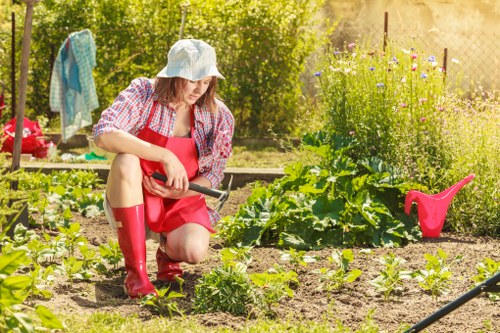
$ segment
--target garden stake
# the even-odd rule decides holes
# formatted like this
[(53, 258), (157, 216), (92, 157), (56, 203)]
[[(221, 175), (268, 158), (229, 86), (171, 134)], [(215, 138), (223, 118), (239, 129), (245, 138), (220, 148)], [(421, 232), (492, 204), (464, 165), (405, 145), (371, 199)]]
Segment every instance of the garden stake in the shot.
[(480, 293), (485, 292), (500, 292), (500, 272), (495, 275), (489, 279), (480, 284), (471, 290), (432, 314), (423, 320), (404, 332), (405, 333), (409, 333), (420, 332), (420, 331), (449, 313), (480, 294)]
[[(193, 183), (189, 182), (189, 189), (209, 196), (218, 199), (219, 201), (218, 205), (215, 208), (216, 211), (220, 211), (227, 200), (230, 194), (233, 177), (232, 174), (226, 191), (222, 191), (206, 187)], [(152, 173), (152, 177), (161, 181), (166, 182), (167, 178), (166, 176), (157, 172)]]

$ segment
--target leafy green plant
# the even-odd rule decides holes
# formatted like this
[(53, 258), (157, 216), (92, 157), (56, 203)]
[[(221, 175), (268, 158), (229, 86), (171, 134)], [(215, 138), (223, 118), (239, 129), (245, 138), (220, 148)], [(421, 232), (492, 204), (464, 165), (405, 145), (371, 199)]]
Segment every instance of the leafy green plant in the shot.
[(80, 260), (74, 256), (70, 256), (62, 259), (62, 263), (56, 267), (55, 271), (65, 276), (68, 280), (71, 287), (73, 286), (75, 280), (88, 280), (94, 275), (91, 270), (84, 268), (84, 261)]
[[(33, 318), (30, 315), (31, 308), (23, 304), (29, 294), (29, 290), (32, 280), (29, 276), (13, 275), (26, 258), (26, 251), (19, 250), (0, 255), (0, 291), (2, 296), (0, 302), (0, 331), (5, 332), (35, 332), (35, 326)], [(64, 327), (60, 321), (45, 307), (41, 305), (37, 305), (35, 311), (36, 314), (42, 322), (42, 325), (46, 328), (63, 329)]]
[(376, 290), (384, 295), (384, 300), (387, 301), (392, 294), (401, 294), (403, 290), (403, 280), (412, 278), (412, 272), (403, 270), (401, 266), (406, 262), (403, 258), (397, 257), (392, 253), (385, 255), (377, 260), (384, 265), (384, 268), (377, 277), (368, 282), (377, 289)]
[(87, 239), (80, 234), (80, 224), (76, 222), (75, 223), (71, 223), (69, 227), (67, 228), (63, 226), (58, 227), (60, 234), (60, 238), (64, 243), (68, 251), (70, 256), (74, 256), (76, 248), (87, 243)]
[[(108, 240), (108, 243), (99, 245), (99, 252), (102, 258), (109, 264), (113, 266), (113, 270), (115, 271), (118, 269), (118, 265), (122, 259), (123, 255), (119, 246), (118, 242), (112, 240)], [(99, 269), (100, 272), (108, 271), (104, 268), (103, 270)]]
[(241, 247), (237, 247), (223, 248), (220, 252), (221, 258), (223, 263), (227, 264), (231, 264), (233, 262), (239, 262), (247, 266), (251, 263), (252, 259), (251, 252), (253, 247), (246, 246)]
[[(500, 261), (495, 261), (490, 258), (485, 258), (484, 260), (476, 265), (477, 274), (471, 278), (475, 283), (476, 286), (492, 277), (496, 274), (500, 272)], [(500, 292), (487, 292), (488, 296), (490, 300), (495, 301), (500, 301)]]
[(434, 299), (443, 294), (446, 294), (451, 283), (452, 272), (450, 270), (450, 265), (457, 262), (461, 260), (462, 256), (458, 256), (449, 264), (447, 263), (448, 255), (444, 250), (438, 248), (436, 256), (428, 253), (424, 254), (426, 261), (425, 269), (419, 270), (415, 272), (415, 277), (422, 289), (430, 293)]
[(247, 267), (241, 263), (237, 262), (233, 264), (225, 264), (214, 269), (201, 277), (195, 287), (195, 292), (193, 310), (196, 313), (219, 312), (228, 312), (234, 315), (244, 315), (248, 314), (251, 307), (257, 304), (257, 300), (255, 294), (255, 290), (246, 271)]
[(291, 248), (287, 251), (282, 252), (281, 259), (288, 262), (292, 265), (295, 272), (299, 272), (300, 271), (300, 267), (306, 267), (308, 263), (316, 262), (317, 261), (317, 257), (306, 255), (307, 251), (301, 251)]
[(272, 317), (275, 313), (272, 307), (285, 297), (294, 298), (294, 292), (291, 287), (291, 285), (298, 285), (297, 273), (293, 271), (287, 271), (289, 272), (265, 273), (254, 273), (249, 275), (254, 284), (260, 288), (258, 290), (261, 295), (259, 298), (265, 307), (265, 314)]
[(422, 187), (401, 177), (397, 170), (377, 158), (355, 160), (349, 153), (357, 143), (355, 139), (336, 136), (323, 132), (306, 135), (303, 139), (303, 148), (317, 154), (321, 159), (318, 165), (305, 165), (299, 161), (285, 168), (285, 177), (276, 180), (268, 186), (256, 186), (245, 204), (241, 206), (236, 214), (224, 217), (221, 221), (219, 235), (229, 245), (240, 243), (245, 246), (254, 245), (275, 245), (302, 250), (321, 248), (328, 246), (400, 246), (408, 242), (420, 239), (421, 233), (415, 217), (408, 217), (403, 211), (404, 196), (411, 189), (423, 189)]
[(362, 271), (358, 269), (349, 270), (349, 266), (354, 260), (354, 255), (351, 249), (345, 249), (341, 251), (336, 249), (332, 251), (331, 255), (327, 258), (333, 268), (324, 267), (319, 269), (318, 272), (320, 275), (320, 284), (318, 289), (325, 290), (329, 293), (334, 290), (339, 290), (347, 283), (351, 283), (357, 280), (362, 273)]
[(45, 268), (40, 265), (33, 263), (33, 268), (30, 270), (28, 275), (31, 279), (29, 287), (27, 289), (28, 293), (28, 297), (32, 298), (41, 298), (48, 299), (52, 298), (52, 292), (44, 288), (43, 287), (49, 284), (50, 285), (54, 280), (53, 274), (55, 270), (55, 265), (51, 265)]
[(182, 287), (184, 280), (177, 277), (176, 280), (178, 283), (180, 288), (180, 292), (170, 291), (170, 286), (162, 288), (157, 291), (158, 295), (150, 294), (141, 299), (141, 306), (146, 306), (151, 308), (155, 311), (162, 316), (169, 315), (167, 316), (171, 317), (175, 314), (185, 317), (183, 311), (179, 308), (177, 303), (174, 299), (183, 298), (187, 296), (182, 292)]
[(83, 265), (82, 269), (89, 270), (98, 270), (98, 266), (100, 265), (102, 261), (102, 257), (100, 255), (99, 251), (91, 248), (90, 249), (88, 245), (84, 244), (79, 246), (79, 251), (82, 257)]

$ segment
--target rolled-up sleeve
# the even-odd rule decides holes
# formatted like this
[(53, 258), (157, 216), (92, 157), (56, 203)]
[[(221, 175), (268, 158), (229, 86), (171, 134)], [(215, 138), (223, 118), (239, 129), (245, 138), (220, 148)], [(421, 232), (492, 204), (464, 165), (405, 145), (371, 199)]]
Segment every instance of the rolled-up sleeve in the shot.
[(153, 84), (148, 78), (138, 78), (133, 80), (129, 86), (118, 95), (111, 106), (102, 112), (99, 121), (93, 126), (93, 136), (95, 138), (101, 134), (118, 130), (122, 130), (130, 133), (134, 135), (144, 126), (144, 120), (145, 106), (146, 102), (153, 92)]
[(226, 166), (228, 158), (231, 156), (232, 150), (232, 139), (234, 131), (234, 117), (228, 108), (221, 102), (217, 104), (219, 108), (213, 130), (212, 137), (209, 141), (211, 145), (208, 156), (204, 156), (205, 165), (200, 168), (200, 174), (210, 180), (213, 188), (219, 187), (224, 177), (224, 170)]

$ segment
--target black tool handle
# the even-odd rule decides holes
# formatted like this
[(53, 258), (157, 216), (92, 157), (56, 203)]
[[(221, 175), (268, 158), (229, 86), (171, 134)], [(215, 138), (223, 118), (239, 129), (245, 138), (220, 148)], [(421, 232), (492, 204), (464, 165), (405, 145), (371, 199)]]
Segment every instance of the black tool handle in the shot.
[[(223, 194), (224, 196), (225, 192), (206, 187), (193, 183), (189, 182), (189, 189), (215, 198), (220, 198)], [(161, 181), (166, 182), (168, 178), (164, 175), (157, 172), (152, 173), (152, 177)]]

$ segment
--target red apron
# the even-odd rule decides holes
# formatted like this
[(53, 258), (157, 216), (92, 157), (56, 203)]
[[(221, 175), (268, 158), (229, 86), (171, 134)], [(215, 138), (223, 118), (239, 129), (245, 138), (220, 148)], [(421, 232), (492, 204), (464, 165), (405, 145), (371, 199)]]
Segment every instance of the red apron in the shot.
[[(143, 192), (145, 211), (145, 219), (147, 224), (151, 230), (158, 233), (171, 231), (189, 222), (193, 223), (197, 223), (206, 227), (211, 233), (215, 232), (211, 225), (205, 199), (203, 195), (192, 196), (180, 199), (167, 199), (151, 194), (143, 185)], [(198, 175), (198, 153), (194, 138), (194, 108), (191, 109), (191, 138), (167, 137), (162, 135), (150, 129), (149, 125), (156, 109), (157, 102), (155, 101), (145, 126), (136, 136), (140, 139), (165, 148), (173, 152), (184, 166), (190, 181)], [(154, 171), (158, 171), (165, 175), (165, 171), (162, 163), (140, 159), (140, 164), (144, 175), (151, 176)]]

